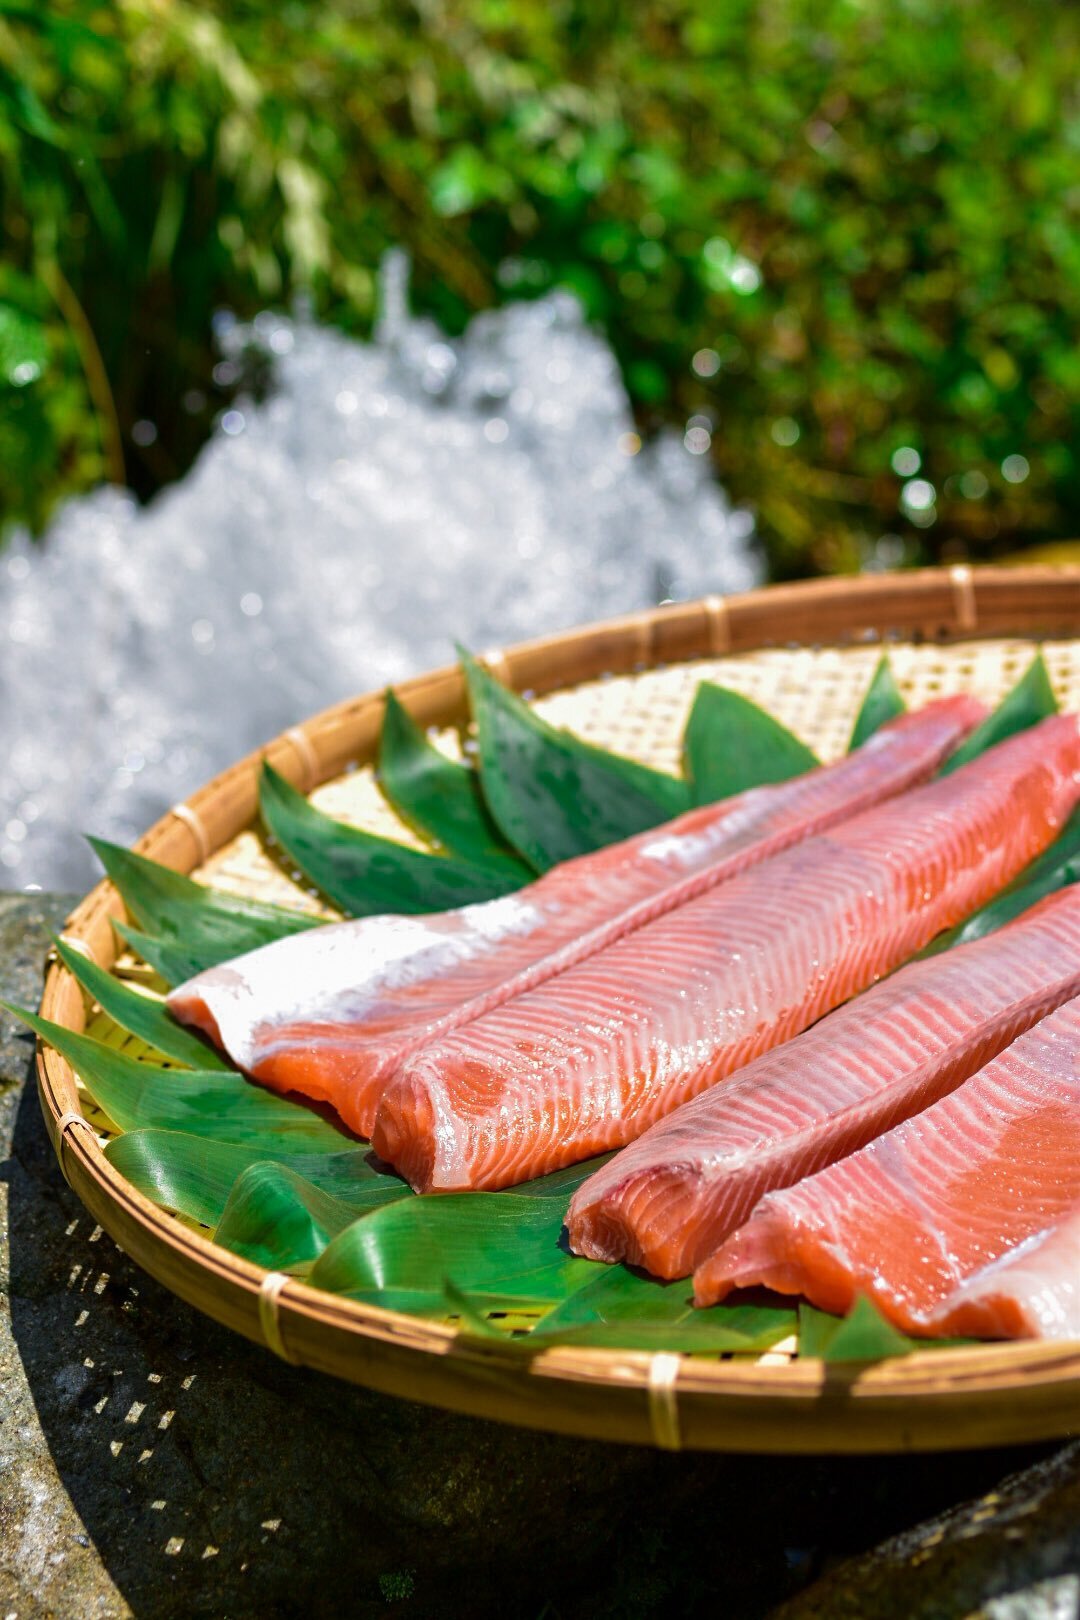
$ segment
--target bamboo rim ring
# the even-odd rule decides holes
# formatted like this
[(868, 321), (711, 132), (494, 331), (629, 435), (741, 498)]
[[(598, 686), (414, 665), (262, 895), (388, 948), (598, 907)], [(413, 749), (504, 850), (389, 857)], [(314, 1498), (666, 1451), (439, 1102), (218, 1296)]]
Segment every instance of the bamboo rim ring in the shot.
[[(864, 1367), (801, 1358), (785, 1365), (659, 1353), (560, 1347), (526, 1357), (458, 1338), (452, 1327), (322, 1293), (296, 1279), (262, 1271), (184, 1226), (145, 1198), (114, 1170), (82, 1111), (72, 1069), (54, 1050), (39, 1045), (36, 1070), (47, 1129), (66, 1176), (92, 1214), (136, 1262), (186, 1301), (286, 1358), (386, 1392), (528, 1427), (668, 1447), (787, 1453), (925, 1451), (1056, 1438), (1080, 1427), (1080, 1344), (1018, 1342), (922, 1352)], [(498, 674), (515, 688), (550, 693), (613, 673), (771, 647), (819, 647), (895, 641), (973, 641), (1001, 636), (1080, 639), (1080, 568), (962, 568), (786, 586), (671, 606), (499, 650)], [(335, 706), (303, 724), (303, 749), (293, 729), (216, 777), (187, 801), (210, 847), (216, 850), (252, 822), (258, 769), (266, 757), (285, 774), (326, 781), (375, 749), (384, 700), (374, 692)], [(109, 967), (118, 955), (111, 923), (124, 912), (117, 892), (104, 881), (76, 908), (64, 929), (64, 941)], [(464, 686), (453, 667), (421, 675), (396, 688), (415, 716), (426, 724), (454, 724), (463, 714)], [(138, 841), (139, 852), (183, 872), (193, 868), (193, 827), (169, 812)], [(41, 1014), (77, 1030), (84, 1026), (83, 992), (55, 958), (48, 964)]]

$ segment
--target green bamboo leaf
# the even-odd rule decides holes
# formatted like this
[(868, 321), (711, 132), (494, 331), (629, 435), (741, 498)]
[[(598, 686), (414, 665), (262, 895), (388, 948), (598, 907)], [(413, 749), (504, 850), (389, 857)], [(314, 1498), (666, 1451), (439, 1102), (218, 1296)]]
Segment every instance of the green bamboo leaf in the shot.
[(129, 925), (114, 920), (113, 926), (118, 935), (132, 947), (170, 987), (179, 985), (202, 971), (208, 965), (203, 950), (186, 948), (183, 944), (154, 938)]
[(146, 1042), (161, 1054), (189, 1067), (205, 1070), (230, 1068), (227, 1061), (209, 1042), (174, 1019), (160, 996), (131, 986), (57, 939), (54, 944), (59, 957), (87, 992), (117, 1024)]
[(505, 1347), (527, 1350), (527, 1341), (508, 1337), (489, 1320), (478, 1307), (473, 1298), (447, 1279), (442, 1286), (447, 1315), (460, 1317), (460, 1336), (477, 1338), (489, 1342), (494, 1341)]
[(146, 1128), (128, 1131), (108, 1143), (105, 1152), (118, 1171), (154, 1202), (213, 1228), (219, 1222), (231, 1191), (238, 1178), (253, 1165), (270, 1162), (285, 1166), (352, 1210), (352, 1217), (397, 1199), (414, 1197), (409, 1187), (397, 1177), (375, 1169), (369, 1149), (361, 1146), (340, 1152), (316, 1153), (291, 1151), (280, 1145), (222, 1142), (173, 1130)]
[(487, 809), (475, 769), (449, 759), (431, 743), (394, 694), (388, 690), (380, 740), (379, 779), (383, 791), (397, 812), (421, 835), (454, 856), (475, 864), (503, 871), (520, 886), (535, 875), (502, 838)]
[(324, 1250), (328, 1243), (355, 1220), (355, 1211), (285, 1165), (264, 1162), (254, 1164), (242, 1173), (232, 1189), (215, 1234), (215, 1241), (235, 1254), (272, 1270), (296, 1271), (308, 1268)]
[(683, 771), (691, 785), (695, 804), (707, 804), (755, 787), (787, 780), (820, 764), (815, 754), (770, 714), (740, 694), (705, 681), (698, 688), (683, 737)]
[(842, 1318), (824, 1313), (804, 1303), (798, 1309), (800, 1355), (819, 1358), (827, 1362), (868, 1362), (919, 1351), (950, 1348), (967, 1341), (955, 1339), (918, 1339), (905, 1335), (886, 1320), (868, 1296), (860, 1294), (846, 1317)]
[(860, 746), (883, 725), (905, 712), (905, 703), (896, 682), (888, 656), (883, 654), (877, 665), (854, 724), (848, 751), (853, 751)]
[(980, 939), (1016, 918), (1046, 896), (1071, 885), (1080, 879), (1080, 810), (1070, 817), (1061, 836), (999, 896), (936, 943), (939, 949)]
[(692, 1286), (688, 1279), (664, 1284), (618, 1265), (605, 1267), (543, 1318), (526, 1342), (536, 1348), (549, 1342), (617, 1346), (621, 1348), (712, 1352), (762, 1350), (795, 1332), (797, 1318), (793, 1306), (719, 1305), (697, 1310), (692, 1304)]
[(147, 1128), (126, 1131), (106, 1144), (105, 1153), (114, 1168), (151, 1201), (171, 1211), (209, 1227), (216, 1226), (235, 1180), (259, 1151), (175, 1131)]
[(520, 887), (521, 878), (451, 857), (424, 853), (337, 821), (316, 808), (271, 767), (265, 764), (260, 785), (260, 810), (267, 828), (307, 876), (337, 905), (354, 917), (388, 912), (414, 914), (436, 911), (493, 898)]
[[(1055, 877), (1080, 854), (1080, 809), (1076, 809), (1069, 818), (1057, 838), (1031, 863), (1022, 871), (1005, 892), (1006, 895), (1045, 884), (1047, 880)], [(1043, 891), (1048, 893), (1061, 884), (1054, 884)]]
[(945, 775), (976, 758), (992, 746), (1056, 713), (1057, 704), (1041, 651), (1035, 657), (1025, 673), (993, 712), (969, 736), (943, 767), (941, 774)]
[(506, 839), (540, 872), (561, 861), (601, 848), (666, 821), (690, 807), (687, 785), (675, 778), (594, 746), (548, 724), (525, 702), (497, 681), (469, 655), (461, 654), (477, 731), (479, 769), (484, 796), (493, 817)]
[[(90, 841), (140, 931), (165, 946), (175, 947), (178, 958), (197, 972), (262, 945), (319, 924), (322, 919), (305, 913), (239, 897), (201, 884), (144, 857), (94, 837)], [(177, 982), (170, 972), (165, 975), (172, 982)]]
[(356, 1221), (329, 1245), (310, 1273), (310, 1284), (338, 1293), (426, 1313), (446, 1314), (444, 1283), (450, 1281), (476, 1304), (504, 1301), (554, 1305), (596, 1270), (593, 1263), (570, 1256), (559, 1246), (564, 1213), (561, 1200), (528, 1198), (501, 1193), (465, 1193), (420, 1197), (390, 1205)]
[[(409, 1187), (396, 1176), (380, 1169), (366, 1146), (336, 1153), (312, 1154), (276, 1145), (223, 1142), (175, 1130), (147, 1128), (130, 1130), (107, 1145), (106, 1153), (116, 1168), (153, 1201), (212, 1228), (223, 1220), (227, 1204), (234, 1204), (229, 1224), (215, 1235), (226, 1246), (272, 1268), (288, 1269), (315, 1259), (330, 1238), (360, 1215), (389, 1203), (414, 1197)], [(548, 1238), (558, 1235), (567, 1196), (611, 1154), (514, 1188), (504, 1196), (534, 1202), (541, 1196), (555, 1201), (543, 1231)], [(314, 1208), (293, 1182), (269, 1176), (267, 1166), (280, 1167), (331, 1201), (326, 1208), (338, 1223), (332, 1232), (324, 1219), (322, 1241), (316, 1243), (310, 1219)], [(436, 1281), (420, 1291), (425, 1299), (417, 1300), (415, 1288), (404, 1307), (439, 1312), (439, 1289)], [(488, 1194), (463, 1195), (482, 1205)], [(487, 1291), (486, 1303), (497, 1303), (502, 1296)], [(238, 1180), (257, 1169), (261, 1177), (249, 1176), (240, 1190)], [(293, 1208), (299, 1195), (301, 1208)]]
[(299, 1099), (279, 1097), (234, 1072), (181, 1070), (159, 1067), (127, 1056), (99, 1042), (13, 1006), (2, 1003), (71, 1063), (100, 1107), (122, 1131), (148, 1127), (185, 1132), (223, 1142), (257, 1143), (272, 1152), (290, 1145), (311, 1152), (341, 1152), (351, 1138)]
[(911, 1352), (913, 1342), (887, 1322), (867, 1296), (859, 1295), (846, 1318), (833, 1316), (803, 1304), (799, 1306), (799, 1331), (800, 1353), (827, 1361), (868, 1361)]
[(579, 1162), (504, 1190), (507, 1195), (534, 1198), (554, 1198), (568, 1200), (588, 1178), (615, 1156), (616, 1149), (587, 1160)]

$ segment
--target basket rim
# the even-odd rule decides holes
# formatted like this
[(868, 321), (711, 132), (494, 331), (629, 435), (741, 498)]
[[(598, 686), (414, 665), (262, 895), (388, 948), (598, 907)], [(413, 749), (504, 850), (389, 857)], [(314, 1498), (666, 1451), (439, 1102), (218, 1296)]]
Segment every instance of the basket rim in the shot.
[[(462, 1337), (452, 1326), (331, 1295), (241, 1259), (164, 1212), (116, 1171), (81, 1116), (72, 1067), (53, 1049), (37, 1042), (37, 1077), (47, 1131), (65, 1176), (98, 1221), (142, 1267), (190, 1303), (288, 1359), (396, 1394), (522, 1425), (658, 1445), (786, 1452), (925, 1449), (1055, 1437), (1080, 1423), (1080, 1344), (1023, 1341), (919, 1352), (861, 1367), (803, 1358), (782, 1365), (716, 1360), (678, 1353), (557, 1346), (531, 1354)], [(804, 583), (668, 606), (543, 637), (482, 655), (491, 671), (517, 690), (557, 691), (605, 673), (633, 673), (671, 663), (790, 645), (832, 645), (894, 639), (977, 640), (1008, 634), (1034, 639), (1080, 635), (1080, 567), (972, 568), (960, 567)], [(256, 774), (265, 758), (305, 792), (373, 753), (385, 698), (373, 691), (329, 707), (236, 762), (151, 826), (134, 848), (182, 872), (190, 871), (253, 821)], [(393, 691), (423, 724), (452, 724), (464, 715), (465, 686), (459, 668), (449, 665), (396, 684)], [(63, 932), (109, 968), (118, 954), (111, 919), (125, 915), (119, 893), (105, 879), (72, 911)], [(47, 967), (40, 1013), (73, 1029), (84, 1027), (83, 991), (53, 952)]]

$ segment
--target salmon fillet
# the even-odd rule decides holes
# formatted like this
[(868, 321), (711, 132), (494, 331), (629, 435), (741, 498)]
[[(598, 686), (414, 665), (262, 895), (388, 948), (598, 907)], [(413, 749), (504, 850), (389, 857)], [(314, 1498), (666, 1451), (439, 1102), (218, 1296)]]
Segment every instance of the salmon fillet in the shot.
[(844, 1157), (952, 1091), (1029, 1027), (1080, 992), (1080, 890), (1080, 885), (1049, 897), (996, 933), (929, 960), (911, 963), (785, 1045), (758, 1058), (724, 1084), (699, 1095), (650, 1128), (581, 1186), (570, 1204), (567, 1222), (573, 1252), (598, 1260), (626, 1260), (666, 1279), (688, 1275), (748, 1218), (757, 1200)]
[(1051, 841), (1080, 795), (1080, 728), (1074, 716), (1055, 716), (939, 780), (810, 839), (667, 913), (534, 989), (429, 1043), (404, 1063), (382, 1092), (372, 1137), (373, 1147), (419, 1190), (494, 1188), (513, 1184), (632, 1140), (680, 1104), (792, 1036), (902, 962), (939, 932), (983, 904)]
[(167, 1003), (176, 1017), (205, 1031), (244, 1071), (278, 1091), (296, 1091), (333, 1105), (350, 1128), (369, 1136), (383, 1084), (404, 1058), (426, 1041), (574, 964), (665, 911), (817, 831), (926, 779), (986, 712), (976, 700), (963, 696), (944, 699), (890, 722), (845, 760), (687, 813), (665, 825), (561, 865), (517, 894), (434, 915), (371, 917), (302, 932), (202, 973), (171, 992)]
[(910, 1334), (949, 1331), (958, 1317), (947, 1309), (963, 1285), (1025, 1243), (1075, 1220), (1080, 1196), (1080, 1000), (1073, 999), (1028, 1031), (952, 1094), (839, 1163), (761, 1201), (748, 1222), (694, 1273), (695, 1303), (706, 1305), (723, 1298), (734, 1288), (756, 1284), (804, 1296), (824, 1310), (845, 1314), (860, 1293), (868, 1296), (888, 1319)]
[(965, 1337), (1067, 1339), (1080, 1338), (1080, 1203), (1071, 1207), (1058, 1222), (976, 1271), (947, 1296), (929, 1318), (928, 1326), (934, 1334)]

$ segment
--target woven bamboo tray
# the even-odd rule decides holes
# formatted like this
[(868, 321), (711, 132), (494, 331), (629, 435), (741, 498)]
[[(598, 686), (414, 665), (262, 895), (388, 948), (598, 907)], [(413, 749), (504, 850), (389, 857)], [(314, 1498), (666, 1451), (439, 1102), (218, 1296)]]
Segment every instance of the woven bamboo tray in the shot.
[[(759, 1356), (692, 1356), (570, 1348), (544, 1350), (531, 1358), (460, 1338), (455, 1327), (357, 1304), (248, 1264), (149, 1202), (112, 1168), (102, 1152), (101, 1124), (69, 1065), (53, 1049), (39, 1048), (37, 1066), (44, 1117), (63, 1172), (93, 1215), (130, 1256), (180, 1297), (286, 1359), (397, 1395), (526, 1426), (663, 1447), (782, 1452), (846, 1452), (969, 1447), (1056, 1437), (1080, 1428), (1080, 1345), (998, 1344), (918, 1353), (862, 1367), (800, 1358), (793, 1340)], [(543, 714), (593, 740), (663, 768), (676, 768), (679, 736), (697, 683), (706, 677), (734, 687), (766, 706), (828, 759), (840, 754), (884, 641), (908, 701), (963, 689), (995, 702), (1014, 683), (1040, 641), (1060, 702), (1080, 710), (1080, 569), (955, 569), (812, 583), (676, 605), (486, 654), (488, 667), (515, 689), (536, 695)], [(382, 696), (372, 693), (329, 709), (229, 769), (155, 824), (136, 847), (155, 860), (249, 895), (325, 909), (275, 863), (253, 830), (258, 765), (263, 757), (334, 815), (407, 839), (376, 790), (370, 768), (381, 724)], [(413, 715), (454, 743), (465, 712), (462, 676), (452, 667), (406, 681), (396, 691)], [(73, 912), (64, 936), (111, 968), (119, 955), (111, 918), (124, 916), (119, 896), (106, 881)], [(47, 970), (41, 1013), (73, 1030), (102, 1029), (74, 978), (54, 958)]]

